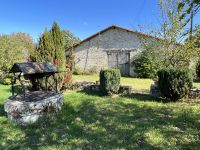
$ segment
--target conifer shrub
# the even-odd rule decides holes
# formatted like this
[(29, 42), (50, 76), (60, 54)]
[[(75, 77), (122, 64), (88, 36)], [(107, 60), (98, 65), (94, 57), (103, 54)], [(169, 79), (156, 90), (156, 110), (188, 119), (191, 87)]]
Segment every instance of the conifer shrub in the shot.
[(117, 94), (119, 90), (120, 86), (120, 76), (121, 78), (120, 70), (118, 69), (108, 69), (104, 70), (101, 70), (100, 73), (100, 87), (101, 91), (104, 95), (108, 95)]
[[(57, 88), (58, 91), (64, 89), (70, 85), (71, 83), (64, 83), (69, 81), (71, 82), (71, 79), (68, 78), (72, 77), (71, 74), (72, 73), (66, 73), (67, 69), (66, 63), (65, 48), (64, 37), (63, 32), (60, 28), (58, 24), (55, 21), (50, 31), (46, 29), (42, 36), (40, 38), (39, 43), (36, 54), (35, 58), (37, 62), (50, 62), (54, 64), (57, 68), (57, 71), (60, 72), (55, 75), (55, 78), (51, 76), (48, 80), (48, 84), (47, 86), (49, 90), (53, 90)], [(39, 79), (39, 88), (44, 89), (45, 87), (45, 79), (41, 79), (40, 81)], [(37, 82), (31, 82), (35, 84), (35, 83)], [(57, 81), (57, 85), (55, 84)], [(34, 86), (37, 87), (37, 85)]]
[(192, 76), (192, 71), (188, 69), (163, 69), (159, 71), (158, 72), (158, 86), (163, 96), (170, 99), (174, 101), (176, 101), (188, 95), (189, 91), (192, 87), (192, 81), (193, 83)]

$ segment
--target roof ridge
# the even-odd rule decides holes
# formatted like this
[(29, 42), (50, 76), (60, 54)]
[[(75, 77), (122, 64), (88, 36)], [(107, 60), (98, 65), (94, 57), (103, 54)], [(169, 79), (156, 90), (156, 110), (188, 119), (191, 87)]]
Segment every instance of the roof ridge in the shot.
[[(163, 41), (164, 39), (158, 37), (142, 32), (135, 30), (133, 30), (123, 27), (113, 24), (114, 25), (111, 25), (104, 29), (99, 31), (96, 33), (84, 39), (80, 42), (71, 47), (67, 48), (67, 50), (73, 47), (76, 47), (81, 44), (99, 35), (100, 34), (101, 34), (113, 28), (117, 28), (122, 30), (126, 30), (126, 31), (130, 32), (143, 36), (156, 39), (156, 40)], [(182, 45), (179, 43), (177, 43), (177, 45)]]

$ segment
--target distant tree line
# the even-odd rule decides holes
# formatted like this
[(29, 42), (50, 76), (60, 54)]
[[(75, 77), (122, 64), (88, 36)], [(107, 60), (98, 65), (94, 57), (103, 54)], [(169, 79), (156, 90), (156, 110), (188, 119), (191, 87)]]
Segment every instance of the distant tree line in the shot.
[(8, 35), (0, 35), (0, 83), (7, 84), (9, 84), (11, 79), (10, 78), (9, 71), (15, 62), (21, 62), (33, 61), (42, 62), (51, 62), (56, 65), (59, 71), (68, 71), (65, 73), (58, 74), (57, 78), (58, 78), (60, 85), (59, 84), (60, 90), (64, 86), (69, 86), (67, 82), (71, 80), (71, 73), (70, 69), (72, 68), (71, 63), (73, 58), (72, 54), (70, 60), (66, 61), (66, 59), (65, 52), (67, 48), (72, 46), (77, 43), (81, 40), (68, 30), (62, 30), (56, 22), (55, 21), (51, 29), (49, 30), (46, 28), (44, 32), (39, 39), (38, 43), (34, 41), (32, 37), (28, 34), (20, 32), (15, 33)]

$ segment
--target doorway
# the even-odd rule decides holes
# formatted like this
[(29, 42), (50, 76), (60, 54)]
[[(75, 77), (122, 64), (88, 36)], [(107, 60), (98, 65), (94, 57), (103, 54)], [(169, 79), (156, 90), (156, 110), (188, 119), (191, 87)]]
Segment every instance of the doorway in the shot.
[(118, 68), (120, 71), (122, 76), (129, 76), (130, 68), (130, 52), (110, 52), (106, 53), (108, 54), (108, 64), (109, 68)]

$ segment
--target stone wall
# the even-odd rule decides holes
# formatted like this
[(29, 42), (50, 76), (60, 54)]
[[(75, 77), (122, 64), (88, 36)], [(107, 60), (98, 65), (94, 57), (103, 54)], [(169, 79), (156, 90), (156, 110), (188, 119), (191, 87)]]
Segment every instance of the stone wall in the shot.
[[(93, 38), (85, 42), (84, 42), (75, 48), (75, 66), (83, 70), (87, 70), (96, 68), (98, 70), (109, 67), (108, 66), (107, 50), (119, 51), (123, 51), (136, 49), (135, 50), (130, 52), (130, 56), (131, 60), (139, 53), (143, 50), (144, 50), (140, 40), (141, 40), (139, 36), (131, 32), (126, 31), (121, 29), (115, 28), (116, 29), (111, 29), (105, 32), (100, 35)], [(133, 76), (135, 75), (133, 69), (134, 68), (130, 68), (130, 75)]]
[[(15, 97), (10, 97), (6, 102), (4, 105), (5, 113), (6, 111), (9, 119), (10, 117), (10, 119), (18, 124), (25, 125), (35, 123), (39, 119), (45, 115), (51, 114), (56, 112), (60, 111), (63, 104), (63, 98), (64, 100), (63, 94), (56, 93), (52, 92), (40, 91), (34, 91), (36, 92), (32, 92), (26, 93), (26, 97), (24, 100), (23, 95), (18, 95)], [(39, 95), (37, 96), (32, 96), (34, 95)]]

